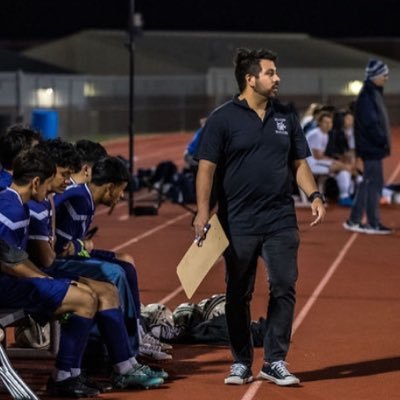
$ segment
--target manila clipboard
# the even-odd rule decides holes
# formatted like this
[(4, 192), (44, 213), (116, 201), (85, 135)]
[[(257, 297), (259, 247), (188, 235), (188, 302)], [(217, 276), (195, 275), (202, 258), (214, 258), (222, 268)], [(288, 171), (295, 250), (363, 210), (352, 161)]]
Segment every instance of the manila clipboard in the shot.
[(197, 242), (192, 243), (177, 267), (177, 275), (189, 300), (212, 267), (228, 246), (229, 242), (225, 234), (216, 214), (212, 216), (209, 222), (209, 228), (205, 239), (200, 247), (198, 246)]

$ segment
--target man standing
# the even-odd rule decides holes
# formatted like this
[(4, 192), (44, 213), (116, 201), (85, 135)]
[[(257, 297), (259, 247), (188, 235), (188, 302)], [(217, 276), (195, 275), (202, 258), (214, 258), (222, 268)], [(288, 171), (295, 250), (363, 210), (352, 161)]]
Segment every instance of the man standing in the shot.
[(277, 95), (280, 80), (275, 65), (276, 55), (267, 49), (255, 50), (239, 49), (235, 59), (235, 76), (241, 93), (214, 111), (207, 120), (203, 133), (198, 153), (199, 167), (196, 184), (198, 212), (194, 222), (196, 237), (203, 237), (204, 228), (209, 219), (209, 199), (215, 173), (218, 192), (218, 215), (231, 243), (224, 255), (226, 266), (226, 316), (231, 349), (234, 360), (230, 374), (225, 380), (225, 384), (244, 384), (252, 381), (253, 349), (250, 332), (250, 306), (256, 273), (257, 258), (261, 256), (267, 264), (270, 294), (267, 331), (264, 340), (265, 362), (258, 377), (283, 385), (299, 384), (299, 380), (287, 370), (285, 360), (289, 347), (295, 302), (295, 285), (297, 278), (297, 254), (299, 239), (296, 216), (292, 196), (293, 179), (309, 197), (313, 214), (317, 217), (310, 225), (321, 223), (326, 211), (306, 159), (311, 154), (297, 118), (291, 109), (280, 104), (274, 99)]
[[(389, 67), (381, 61), (370, 59), (366, 68), (366, 77), (363, 87), (358, 96), (355, 106), (355, 128), (354, 126), (356, 155), (362, 159), (364, 166), (363, 179), (358, 188), (353, 206), (351, 210), (350, 217), (342, 226), (349, 231), (371, 234), (389, 234), (393, 231), (380, 223), (379, 202), (384, 182), (383, 173), (383, 159), (390, 154), (390, 127), (387, 112), (383, 100), (383, 87), (388, 79)], [(367, 225), (361, 223), (364, 211), (366, 212), (367, 220)]]

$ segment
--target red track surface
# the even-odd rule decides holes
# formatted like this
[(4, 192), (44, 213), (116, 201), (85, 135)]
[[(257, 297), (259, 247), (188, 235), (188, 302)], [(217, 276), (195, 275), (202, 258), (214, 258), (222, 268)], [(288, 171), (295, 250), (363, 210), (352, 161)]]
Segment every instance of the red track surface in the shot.
[[(302, 380), (300, 388), (281, 388), (264, 381), (240, 387), (225, 387), (223, 380), (232, 362), (228, 347), (175, 345), (173, 360), (162, 365), (171, 374), (172, 380), (158, 390), (124, 392), (101, 395), (105, 399), (124, 399), (207, 400), (211, 399), (230, 400), (270, 399), (275, 400), (393, 400), (399, 398), (400, 383), (400, 301), (399, 234), (383, 237), (349, 233), (343, 230), (342, 223), (348, 216), (350, 211), (330, 204), (325, 224), (310, 229), (311, 214), (308, 209), (297, 209), (302, 241), (299, 257), (300, 275), (298, 285), (298, 298), (292, 345), (289, 354), (290, 369)], [(143, 303), (163, 302), (171, 308), (187, 300), (179, 285), (175, 270), (177, 264), (194, 237), (190, 226), (191, 215), (177, 205), (163, 203), (158, 216), (128, 217), (126, 202), (116, 208), (110, 217), (100, 208), (95, 223), (101, 228), (95, 239), (98, 248), (118, 249), (134, 256), (138, 271)], [(138, 137), (135, 142), (136, 166), (152, 167), (160, 161), (169, 159), (181, 164), (183, 149), (191, 136), (182, 134), (146, 137)], [(201, 285), (193, 301), (224, 291), (223, 264), (219, 262)], [(266, 302), (266, 275), (261, 263), (252, 306), (254, 320), (265, 313)], [(386, 178), (400, 182), (400, 130), (393, 135), (393, 155), (385, 164)], [(383, 206), (382, 221), (393, 228), (400, 229), (400, 206)], [(111, 154), (127, 155), (126, 141), (106, 144)], [(256, 349), (253, 373), (257, 374), (262, 362), (262, 350)], [(49, 362), (43, 368), (41, 384), (45, 381), (50, 367)], [(30, 382), (31, 373), (18, 363), (23, 374)], [(32, 386), (38, 390), (37, 377)]]

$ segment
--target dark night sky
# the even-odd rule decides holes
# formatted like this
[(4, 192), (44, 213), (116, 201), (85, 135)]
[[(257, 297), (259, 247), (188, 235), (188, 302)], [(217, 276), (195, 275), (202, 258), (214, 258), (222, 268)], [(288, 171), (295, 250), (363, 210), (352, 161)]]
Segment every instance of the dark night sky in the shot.
[[(272, 1), (264, 0), (258, 1), (212, 0), (135, 0), (135, 11), (143, 14), (144, 29), (152, 30), (237, 31), (286, 32), (305, 32), (318, 37), (331, 38), (335, 37), (386, 36), (400, 36), (399, 11), (400, 5), (396, 7), (397, 0), (318, 0), (282, 0)], [(1, 40), (26, 39), (43, 39), (63, 36), (84, 29), (94, 28), (105, 29), (126, 29), (128, 18), (129, 0), (0, 0), (0, 36)]]

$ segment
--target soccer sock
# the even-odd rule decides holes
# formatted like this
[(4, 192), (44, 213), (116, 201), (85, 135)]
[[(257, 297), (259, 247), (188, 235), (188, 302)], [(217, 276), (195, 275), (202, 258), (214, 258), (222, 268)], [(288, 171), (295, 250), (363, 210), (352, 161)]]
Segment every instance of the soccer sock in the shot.
[(110, 309), (97, 312), (95, 316), (95, 320), (97, 324), (102, 337), (106, 344), (112, 363), (115, 364), (129, 360), (133, 355), (130, 345), (129, 339), (123, 317), (122, 312), (120, 308), (116, 308), (114, 309)]
[(70, 373), (71, 371), (71, 375), (72, 377), (76, 377), (80, 375), (81, 375), (81, 368), (71, 368)]
[(124, 374), (128, 372), (128, 371), (132, 369), (132, 365), (134, 365), (129, 361), (131, 360), (127, 360), (114, 364), (115, 365), (113, 367), (114, 371), (120, 374)]
[(137, 316), (140, 316), (141, 311), (140, 308), (141, 302), (140, 304), (140, 299), (138, 281), (137, 273), (134, 265), (130, 263), (121, 260), (115, 259), (112, 261), (121, 266), (125, 273), (129, 284), (135, 305), (136, 308)]
[(52, 371), (52, 377), (54, 381), (59, 382), (67, 379), (71, 377), (71, 375), (72, 375), (70, 371), (67, 371), (56, 369)]
[(69, 371), (73, 368), (80, 368), (79, 360), (80, 360), (86, 345), (89, 333), (93, 323), (93, 319), (80, 316), (76, 314), (71, 314), (67, 320), (67, 321), (61, 324), (61, 333), (59, 349), (56, 361), (56, 368), (61, 371)]

